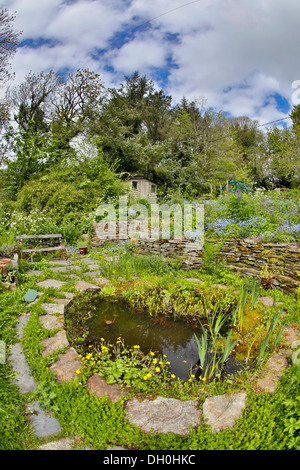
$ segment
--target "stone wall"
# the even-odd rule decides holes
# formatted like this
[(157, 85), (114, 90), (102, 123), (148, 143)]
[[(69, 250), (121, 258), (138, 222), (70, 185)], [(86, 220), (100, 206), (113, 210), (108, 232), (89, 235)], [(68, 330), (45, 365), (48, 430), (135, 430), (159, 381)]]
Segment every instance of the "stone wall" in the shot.
[[(300, 285), (300, 243), (282, 244), (264, 243), (258, 238), (250, 237), (245, 239), (229, 240), (222, 242), (214, 240), (205, 240), (207, 244), (213, 244), (217, 252), (217, 259), (223, 260), (227, 267), (243, 275), (253, 275), (258, 276), (267, 265), (268, 271), (273, 277), (273, 285), (283, 290), (290, 292)], [(156, 254), (165, 257), (177, 257), (181, 259), (185, 269), (198, 269), (202, 267), (203, 263), (203, 251), (193, 242), (186, 240), (149, 240), (138, 239), (135, 243), (134, 251), (139, 254), (147, 255)], [(93, 236), (92, 241), (92, 247), (100, 246), (104, 243)]]

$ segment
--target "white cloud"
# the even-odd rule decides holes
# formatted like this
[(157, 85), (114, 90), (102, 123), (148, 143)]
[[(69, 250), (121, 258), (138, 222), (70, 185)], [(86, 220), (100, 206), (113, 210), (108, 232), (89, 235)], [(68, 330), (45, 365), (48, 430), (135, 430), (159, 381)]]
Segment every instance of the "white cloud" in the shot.
[[(7, 7), (12, 12), (17, 9), (16, 28), (23, 30), (23, 38), (47, 38), (57, 40), (57, 44), (52, 47), (43, 46), (39, 48), (24, 47), (19, 50), (12, 63), (19, 81), (31, 70), (36, 71), (54, 69), (87, 67), (101, 74), (108, 87), (124, 75), (129, 75), (136, 70), (155, 80), (155, 69), (166, 69), (169, 74), (165, 92), (172, 95), (176, 102), (184, 96), (190, 98), (205, 96), (209, 105), (236, 115), (245, 114), (252, 118), (275, 120), (285, 114), (278, 107), (274, 94), (282, 95), (291, 103), (293, 90), (292, 82), (300, 78), (300, 73), (297, 62), (300, 31), (298, 24), (300, 12), (299, 0), (225, 0), (203, 0), (197, 3), (178, 0), (87, 0), (70, 1), (56, 0), (7, 0)], [(90, 57), (95, 49), (107, 49), (97, 60)], [(168, 58), (176, 67), (168, 68)], [(122, 33), (127, 39), (122, 45)]]

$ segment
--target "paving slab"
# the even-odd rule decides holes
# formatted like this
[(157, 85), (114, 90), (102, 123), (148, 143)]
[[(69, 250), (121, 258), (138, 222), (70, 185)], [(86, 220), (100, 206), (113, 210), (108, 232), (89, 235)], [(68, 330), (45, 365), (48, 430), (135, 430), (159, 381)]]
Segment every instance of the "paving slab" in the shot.
[(106, 380), (102, 377), (97, 374), (93, 374), (87, 381), (87, 387), (90, 393), (95, 394), (99, 398), (105, 396), (109, 398), (111, 402), (117, 402), (120, 398), (126, 394), (126, 389), (117, 383), (113, 384), (107, 384)]
[(49, 259), (49, 264), (52, 265), (63, 265), (61, 266), (71, 265), (73, 264), (72, 260), (65, 260), (58, 258), (54, 258), (50, 260)]
[(39, 318), (40, 323), (42, 324), (45, 329), (50, 330), (61, 328), (64, 326), (64, 317), (65, 316), (61, 315), (58, 316), (50, 314), (46, 314), (48, 315), (41, 315)]
[(289, 366), (288, 360), (283, 349), (283, 351), (276, 352), (272, 355), (268, 361), (259, 371), (259, 377), (256, 386), (259, 393), (265, 392), (274, 393), (281, 379), (283, 371)]
[(27, 273), (25, 274), (29, 275), (33, 275), (38, 276), (42, 274), (44, 272), (40, 270), (30, 270), (25, 272)]
[(31, 424), (34, 428), (36, 436), (40, 438), (49, 436), (57, 434), (63, 430), (60, 424), (53, 416), (52, 412), (46, 411), (40, 408), (38, 401), (34, 401), (27, 405), (27, 411), (30, 416), (30, 420)]
[(90, 271), (100, 271), (99, 266), (98, 264), (88, 264), (87, 267), (89, 270)]
[(100, 289), (101, 288), (97, 285), (85, 282), (86, 281), (78, 281), (75, 286), (76, 290), (80, 291), (81, 292), (88, 292), (99, 291)]
[(64, 330), (60, 330), (56, 335), (50, 338), (46, 338), (40, 342), (45, 346), (44, 352), (43, 350), (42, 355), (43, 357), (48, 355), (51, 354), (59, 349), (70, 346), (67, 338), (66, 333)]
[(23, 331), (27, 324), (30, 318), (30, 314), (21, 314), (19, 318), (19, 321), (16, 327), (17, 334), (17, 338), (20, 339), (22, 339), (23, 335)]
[(9, 359), (11, 366), (15, 374), (12, 380), (18, 387), (21, 394), (25, 394), (36, 389), (37, 386), (34, 378), (32, 374), (21, 345), (21, 343), (17, 343), (11, 347)]
[(60, 382), (64, 381), (67, 382), (74, 380), (77, 376), (76, 370), (80, 370), (81, 366), (81, 362), (75, 349), (71, 347), (64, 353), (58, 355), (57, 361), (52, 364), (49, 368), (51, 372), (55, 373), (56, 379)]
[(58, 314), (63, 314), (64, 312), (64, 304), (50, 303), (42, 303), (41, 306), (48, 314), (53, 314), (51, 315)]
[(76, 294), (69, 292), (63, 292), (63, 293), (67, 299), (71, 300), (75, 298), (76, 296)]
[(140, 428), (143, 432), (148, 433), (152, 431), (155, 433), (167, 433), (171, 432), (176, 434), (187, 435), (190, 431), (192, 427), (198, 427), (200, 424), (201, 412), (196, 401), (192, 400), (183, 401), (178, 399), (161, 397), (151, 400), (145, 400), (141, 401), (136, 398), (128, 401), (126, 405), (126, 416), (132, 424)]
[(39, 287), (48, 288), (52, 287), (55, 288), (60, 289), (65, 283), (65, 282), (53, 279), (48, 279), (43, 281), (42, 281), (37, 284)]
[(233, 427), (237, 419), (241, 416), (246, 404), (247, 393), (242, 391), (243, 392), (234, 392), (223, 395), (212, 396), (206, 399), (203, 405), (203, 416), (209, 426), (211, 426), (212, 432), (218, 432), (227, 428)]
[(95, 279), (95, 283), (96, 282), (98, 286), (102, 287), (107, 285), (111, 285), (111, 281), (103, 277), (99, 277)]
[(97, 278), (100, 276), (100, 271), (94, 271), (90, 272), (86, 272), (84, 273), (85, 275), (90, 277)]
[(75, 444), (75, 439), (71, 438), (64, 438), (59, 440), (51, 442), (50, 442), (39, 447), (37, 450), (52, 450), (56, 451), (63, 450), (72, 450)]

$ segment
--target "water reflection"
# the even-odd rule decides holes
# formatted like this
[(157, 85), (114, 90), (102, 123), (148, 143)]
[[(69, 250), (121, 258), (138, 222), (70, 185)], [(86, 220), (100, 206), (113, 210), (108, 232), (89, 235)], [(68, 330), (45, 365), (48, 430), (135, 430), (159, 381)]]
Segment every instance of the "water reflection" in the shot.
[(117, 303), (104, 300), (99, 300), (95, 305), (95, 309), (91, 318), (84, 324), (89, 331), (90, 340), (95, 343), (99, 343), (102, 336), (108, 342), (115, 343), (118, 337), (124, 338), (125, 346), (132, 347), (138, 344), (145, 354), (152, 351), (161, 355), (165, 355), (170, 363), (169, 372), (184, 380), (188, 380), (191, 368), (198, 361), (198, 350), (194, 335), (195, 330), (182, 321), (172, 321), (168, 319), (154, 319), (139, 312), (134, 312), (125, 305), (121, 303)]

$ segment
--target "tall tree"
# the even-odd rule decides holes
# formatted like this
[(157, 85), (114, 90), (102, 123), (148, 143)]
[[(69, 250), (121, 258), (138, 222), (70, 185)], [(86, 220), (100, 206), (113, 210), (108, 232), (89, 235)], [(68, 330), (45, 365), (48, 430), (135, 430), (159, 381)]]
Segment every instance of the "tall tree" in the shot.
[(47, 124), (45, 119), (47, 116), (51, 101), (60, 83), (60, 78), (55, 72), (51, 71), (47, 73), (42, 72), (35, 74), (37, 73), (30, 72), (19, 86), (13, 87), (9, 87), (6, 94), (7, 100), (11, 107), (14, 115), (14, 119), (17, 123), (20, 129), (26, 130), (29, 122), (34, 122), (36, 129), (46, 130)]
[(10, 60), (14, 54), (15, 54), (21, 32), (15, 31), (13, 27), (13, 22), (15, 18), (15, 15), (9, 13), (8, 9), (0, 9), (0, 82), (3, 82), (12, 77), (9, 71), (9, 66)]
[(63, 151), (70, 151), (70, 141), (80, 133), (87, 133), (91, 135), (95, 134), (95, 124), (98, 120), (100, 111), (106, 96), (107, 92), (98, 74), (87, 69), (80, 69), (69, 75), (66, 81), (60, 84), (52, 102), (52, 111), (51, 116), (53, 137), (56, 139), (58, 147)]

